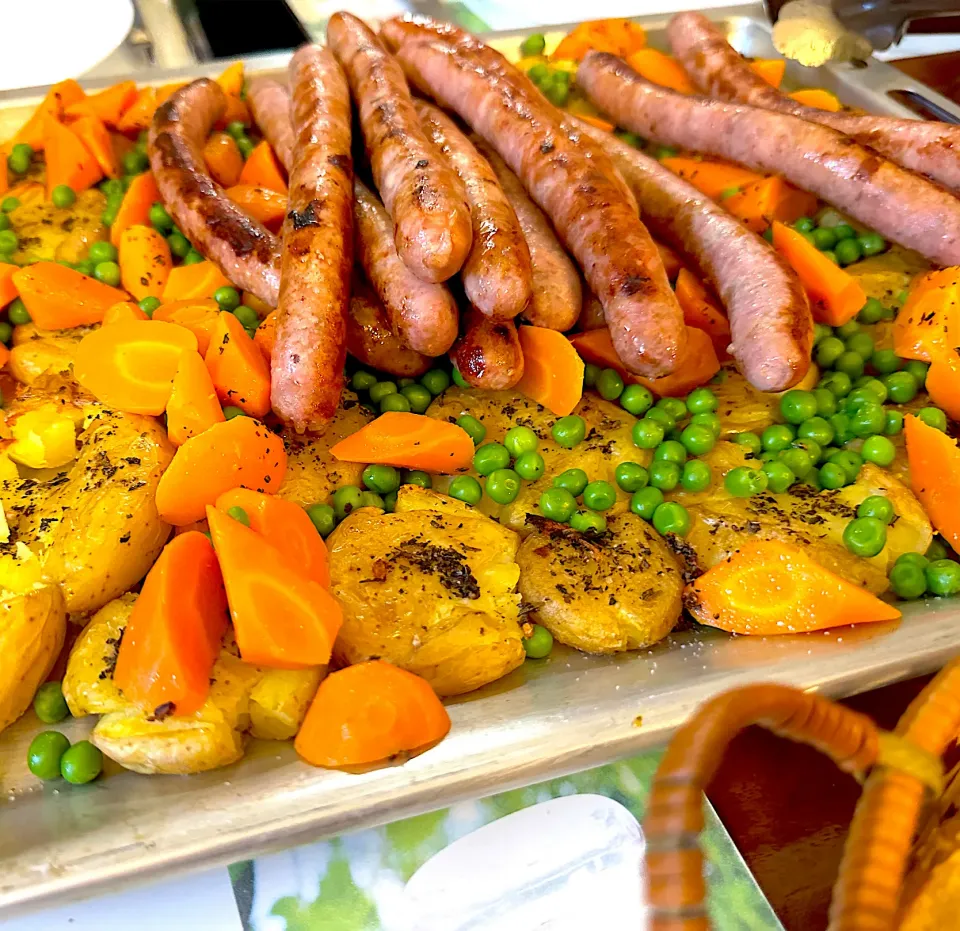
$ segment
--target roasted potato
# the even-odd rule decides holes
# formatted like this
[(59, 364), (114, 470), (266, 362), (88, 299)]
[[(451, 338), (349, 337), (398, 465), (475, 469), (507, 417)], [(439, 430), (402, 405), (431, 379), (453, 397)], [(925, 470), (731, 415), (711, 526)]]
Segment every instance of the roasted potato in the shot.
[(17, 264), (24, 265), (39, 261), (64, 261), (76, 263), (88, 258), (89, 246), (94, 242), (106, 239), (108, 231), (101, 218), (106, 204), (105, 194), (96, 189), (89, 189), (78, 194), (75, 203), (68, 208), (58, 208), (51, 201), (43, 199), (35, 203), (24, 203), (9, 214), (12, 226), (18, 237), (18, 247), (13, 257)]
[(531, 617), (548, 629), (557, 640), (588, 653), (614, 653), (651, 646), (669, 633), (680, 617), (683, 582), (679, 565), (663, 538), (640, 518), (628, 512), (610, 518), (604, 534), (580, 533), (566, 526), (541, 519), (533, 521), (538, 529), (523, 541), (516, 557), (521, 570), (519, 586), (524, 605), (532, 607)]
[(333, 652), (338, 661), (350, 664), (378, 657), (424, 677), (441, 697), (471, 691), (503, 676), (523, 662), (524, 653), (518, 617), (519, 597), (515, 592), (519, 571), (515, 558), (519, 541), (515, 533), (459, 502), (414, 486), (401, 487), (394, 513), (364, 507), (351, 513), (328, 538), (332, 591), (336, 592), (345, 618)]
[[(709, 386), (718, 400), (717, 415), (721, 421), (721, 437), (748, 431), (759, 432), (778, 419), (781, 393), (768, 393), (757, 390), (736, 369), (732, 363), (726, 363)], [(815, 386), (819, 378), (819, 370), (812, 364), (796, 389), (809, 390)]]
[(249, 695), (250, 732), (252, 736), (263, 739), (285, 740), (294, 737), (298, 731), (325, 672), (325, 667), (289, 670), (254, 667), (257, 673), (251, 684)]
[(83, 327), (61, 330), (43, 330), (31, 323), (16, 326), (13, 333), (12, 344), (7, 369), (16, 380), (24, 384), (33, 384), (41, 376), (68, 372), (72, 368), (77, 346), (84, 336), (97, 327)]

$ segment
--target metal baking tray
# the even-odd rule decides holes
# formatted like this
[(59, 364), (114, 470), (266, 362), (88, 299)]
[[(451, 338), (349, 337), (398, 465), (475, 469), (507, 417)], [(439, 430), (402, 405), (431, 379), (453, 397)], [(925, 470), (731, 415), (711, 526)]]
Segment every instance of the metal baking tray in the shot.
[[(558, 647), (548, 660), (528, 664), (485, 689), (451, 702), (452, 732), (438, 747), (402, 766), (356, 775), (315, 769), (299, 762), (290, 743), (254, 742), (244, 760), (224, 770), (187, 777), (143, 777), (108, 766), (109, 777), (84, 787), (40, 785), (25, 769), (26, 747), (40, 725), (30, 712), (0, 738), (0, 918), (50, 903), (89, 896), (204, 865), (223, 863), (427, 811), (456, 802), (598, 765), (662, 743), (702, 700), (739, 684), (764, 680), (790, 683), (831, 696), (849, 695), (937, 669), (960, 648), (960, 604), (956, 600), (906, 605), (902, 621), (778, 638), (732, 637), (716, 631), (688, 631), (674, 635), (651, 650), (611, 657), (592, 657)], [(887, 65), (873, 60), (861, 67), (834, 64), (814, 72), (789, 63), (788, 79), (797, 85), (827, 86), (847, 102), (881, 113), (910, 115), (885, 93), (894, 89), (914, 91), (959, 118), (960, 108)], [(715, 11), (714, 18), (727, 20), (735, 44), (748, 55), (766, 56), (774, 53), (760, 6)], [(21, 119), (42, 91), (0, 97), (0, 139), (5, 119)], [(247, 59), (250, 71), (283, 69), (287, 55)], [(650, 30), (651, 43), (662, 46), (666, 16), (638, 18)], [(524, 33), (512, 32), (490, 37), (499, 48), (514, 51)], [(139, 74), (140, 81), (164, 83), (185, 72)], [(81, 719), (67, 725), (74, 740), (91, 726)], [(221, 62), (195, 69), (191, 74), (214, 74), (225, 65)]]

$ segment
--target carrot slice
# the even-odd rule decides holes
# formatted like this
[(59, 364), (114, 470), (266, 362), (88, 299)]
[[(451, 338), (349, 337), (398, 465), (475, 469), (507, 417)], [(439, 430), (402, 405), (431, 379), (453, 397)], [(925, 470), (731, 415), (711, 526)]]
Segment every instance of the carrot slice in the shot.
[(39, 262), (16, 271), (11, 278), (34, 323), (41, 329), (64, 329), (98, 323), (111, 306), (128, 298), (126, 293), (57, 263)]
[(235, 506), (245, 512), (251, 528), (279, 551), (288, 565), (296, 568), (303, 575), (325, 588), (329, 588), (330, 578), (327, 550), (323, 540), (304, 509), (295, 503), (278, 497), (243, 488), (234, 488), (217, 497), (215, 507), (226, 514)]
[(684, 604), (701, 623), (731, 632), (764, 636), (820, 630), (831, 627), (896, 619), (902, 615), (900, 611), (867, 591), (820, 566), (800, 548), (778, 541), (753, 540), (698, 578), (685, 592)]
[(223, 422), (225, 418), (206, 365), (198, 352), (183, 352), (180, 356), (166, 408), (166, 416), (168, 437), (175, 446), (180, 446), (189, 439), (202, 433), (215, 424)]
[(108, 308), (103, 317), (102, 322), (104, 326), (115, 323), (150, 319), (148, 315), (135, 303), (128, 301), (121, 301)]
[(12, 144), (27, 143), (36, 151), (41, 151), (45, 147), (47, 132), (46, 125), (49, 120), (60, 121), (67, 107), (85, 98), (85, 93), (79, 84), (73, 78), (53, 85), (35, 111), (12, 139)]
[(559, 416), (566, 416), (572, 412), (582, 397), (584, 366), (583, 362), (567, 338), (557, 331), (535, 326), (522, 326), (517, 329), (524, 360), (524, 372), (515, 389)]
[(925, 386), (930, 398), (954, 420), (960, 420), (960, 357), (955, 349), (951, 349), (934, 358), (927, 373)]
[(836, 112), (842, 109), (842, 104), (836, 96), (827, 90), (814, 88), (800, 90), (787, 95), (792, 99), (806, 106), (827, 111)]
[(118, 249), (122, 285), (139, 301), (148, 296), (159, 297), (163, 294), (172, 266), (171, 252), (167, 240), (156, 230), (146, 225), (135, 225), (126, 229), (121, 235)]
[(810, 299), (814, 317), (819, 322), (835, 326), (839, 326), (851, 320), (866, 303), (867, 297), (858, 280), (836, 265), (798, 232), (779, 222), (773, 222), (773, 244), (796, 272)]
[(14, 281), (14, 276), (19, 270), (19, 266), (12, 264), (0, 263), (0, 311), (15, 299), (18, 295), (17, 287)]
[(235, 315), (227, 312), (221, 312), (211, 335), (211, 340), (205, 355), (205, 361), (218, 397), (224, 405), (236, 406), (252, 417), (262, 417), (270, 411), (270, 369), (261, 352)]
[(652, 48), (643, 48), (630, 55), (626, 62), (645, 79), (658, 85), (663, 86), (684, 94), (694, 94), (697, 90), (680, 64), (672, 57)]
[(218, 304), (210, 297), (209, 299), (191, 299), (168, 302), (161, 305), (153, 314), (153, 319), (177, 324), (190, 330), (196, 338), (200, 355), (204, 356), (208, 349), (213, 332), (219, 320), (220, 309)]
[(684, 315), (684, 320), (687, 325), (704, 331), (709, 335), (714, 346), (718, 359), (726, 356), (731, 337), (731, 333), (728, 320), (701, 282), (685, 268), (680, 270), (676, 278), (675, 293)]
[(226, 95), (238, 97), (243, 89), (244, 77), (244, 67), (242, 62), (235, 62), (230, 65), (215, 79), (220, 86)]
[(677, 156), (662, 159), (660, 163), (687, 181), (708, 197), (717, 200), (723, 192), (762, 180), (763, 176), (731, 163), (713, 160), (701, 160), (691, 157)]
[(55, 119), (49, 119), (45, 127), (44, 138), (46, 173), (46, 191), (49, 199), (54, 188), (61, 185), (66, 185), (78, 193), (86, 190), (103, 177), (103, 171), (97, 159), (76, 134)]
[(156, 415), (163, 413), (169, 399), (173, 381), (182, 353), (196, 350), (196, 339), (187, 329), (172, 324), (151, 320), (134, 320), (105, 326), (85, 336), (78, 345), (74, 362), (74, 376), (80, 384), (105, 405), (129, 413)]
[(224, 132), (214, 132), (207, 141), (203, 149), (203, 154), (206, 165), (210, 174), (217, 183), (226, 188), (237, 184), (244, 165), (243, 157), (240, 152), (236, 142), (231, 136)]
[(576, 113), (579, 119), (597, 128), (607, 132), (613, 132), (615, 128), (615, 124), (588, 113)]
[(288, 190), (284, 174), (279, 162), (268, 141), (264, 140), (256, 146), (242, 167), (238, 180), (240, 184), (266, 188), (267, 190), (285, 194)]
[(211, 535), (222, 572), (238, 647), (243, 661), (270, 667), (294, 669), (328, 664), (338, 631), (342, 624), (342, 611), (338, 602), (327, 590), (301, 573), (300, 567), (290, 563), (284, 554), (258, 533), (211, 505), (205, 510)]
[(136, 225), (150, 226), (149, 217), (149, 210), (155, 202), (163, 202), (151, 171), (134, 176), (123, 198), (111, 229), (111, 243), (119, 248), (121, 235), (130, 227)]
[(109, 132), (103, 122), (95, 116), (86, 116), (69, 124), (69, 130), (76, 135), (86, 148), (94, 157), (101, 170), (107, 177), (116, 178), (120, 175), (119, 164), (112, 143)]
[(264, 492), (275, 492), (280, 486), (286, 470), (287, 458), (282, 441), (259, 421), (241, 416), (216, 424), (181, 445), (160, 480), (156, 495), (156, 505), (162, 519), (168, 523), (180, 525), (203, 519), (208, 505), (213, 505), (221, 493), (236, 487), (252, 488)]
[(749, 63), (752, 70), (774, 87), (779, 88), (782, 82), (785, 73), (786, 63), (786, 59), (757, 59)]
[(213, 547), (203, 533), (194, 531), (176, 536), (167, 544), (145, 580), (127, 623), (117, 657), (114, 680), (127, 699), (149, 713), (187, 715), (198, 711), (207, 699), (210, 687), (210, 675), (228, 625), (227, 602), (222, 576)]
[(130, 108), (137, 98), (136, 83), (130, 79), (113, 85), (95, 94), (90, 95), (71, 104), (64, 109), (65, 118), (77, 119), (90, 116), (95, 117), (107, 125), (116, 128), (126, 110)]
[(410, 758), (434, 745), (446, 736), (451, 725), (448, 713), (430, 686), (424, 679), (381, 660), (374, 660), (351, 666), (333, 673), (321, 683), (295, 741), (295, 749), (302, 758), (313, 765), (328, 768), (357, 767), (384, 761)]
[(814, 212), (817, 205), (816, 197), (791, 185), (778, 176), (772, 176), (746, 185), (737, 193), (722, 200), (723, 206), (755, 233), (763, 233), (772, 222), (792, 223), (800, 217)]
[(901, 357), (930, 362), (947, 350), (960, 346), (960, 267), (952, 267), (926, 274), (915, 282), (894, 323), (893, 334), (894, 349)]
[(187, 85), (190, 82), (180, 81), (165, 84), (156, 89), (156, 105), (158, 106), (167, 100), (176, 92)]
[(226, 95), (226, 107), (223, 115), (214, 125), (214, 129), (224, 129), (232, 122), (239, 122), (247, 126), (251, 125), (252, 119), (249, 108), (245, 101), (236, 96)]
[(204, 261), (188, 265), (179, 266), (171, 270), (162, 297), (164, 302), (210, 298), (215, 291), (221, 287), (230, 285), (230, 282), (214, 264), (208, 261)]
[(276, 311), (272, 311), (269, 315), (262, 320), (257, 329), (254, 337), (254, 341), (260, 349), (266, 362), (270, 364), (273, 349), (276, 339), (276, 328), (277, 324)]
[(149, 127), (158, 105), (157, 92), (153, 87), (146, 87), (139, 91), (137, 97), (121, 116), (116, 125), (118, 131), (127, 135), (135, 136)]
[(472, 461), (474, 452), (473, 443), (468, 434), (457, 425), (419, 414), (400, 412), (387, 412), (333, 446), (329, 452), (339, 461), (390, 465), (439, 473), (453, 473), (468, 468)]
[(916, 416), (908, 415), (903, 419), (912, 490), (921, 503), (935, 529), (946, 539), (954, 549), (960, 551), (960, 508), (956, 505), (960, 497), (960, 450), (954, 440), (944, 433), (926, 424)]
[(226, 195), (252, 217), (260, 222), (272, 232), (278, 232), (286, 215), (287, 199), (285, 194), (263, 187), (241, 183), (231, 187), (225, 191)]

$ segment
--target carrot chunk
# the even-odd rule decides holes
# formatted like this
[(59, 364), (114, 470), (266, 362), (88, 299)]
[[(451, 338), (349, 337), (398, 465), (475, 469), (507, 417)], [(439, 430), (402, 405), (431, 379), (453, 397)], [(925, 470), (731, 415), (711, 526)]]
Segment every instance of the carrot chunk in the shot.
[(792, 99), (806, 106), (827, 111), (836, 112), (842, 109), (842, 104), (836, 96), (827, 90), (814, 88), (800, 90), (787, 95)]
[(95, 94), (90, 95), (75, 102), (65, 108), (64, 114), (67, 119), (78, 119), (86, 117), (94, 117), (111, 127), (116, 128), (126, 110), (132, 106), (137, 97), (136, 83), (130, 79), (113, 85)]
[(757, 59), (749, 63), (752, 70), (775, 88), (779, 88), (782, 82), (785, 73), (786, 63), (786, 59)]
[(183, 352), (180, 357), (166, 408), (167, 429), (170, 442), (179, 447), (189, 439), (202, 433), (215, 424), (223, 422), (225, 418), (206, 365), (198, 352)]
[(236, 142), (231, 136), (224, 132), (214, 132), (207, 141), (203, 149), (203, 154), (206, 165), (210, 174), (217, 183), (226, 188), (237, 184), (244, 165), (243, 157), (240, 152)]
[(212, 262), (204, 261), (188, 265), (179, 266), (171, 270), (162, 297), (164, 303), (181, 300), (210, 298), (218, 288), (230, 285), (229, 281)]
[(935, 529), (946, 539), (955, 550), (960, 550), (960, 508), (956, 505), (960, 497), (960, 452), (955, 441), (946, 434), (926, 424), (914, 415), (907, 415), (904, 420), (904, 427), (912, 490), (921, 503)]
[(295, 741), (295, 748), (302, 758), (313, 765), (328, 768), (354, 767), (414, 756), (439, 742), (449, 731), (451, 724), (448, 713), (430, 686), (424, 679), (381, 660), (374, 660), (351, 666), (333, 673), (321, 683)]
[(390, 465), (439, 473), (453, 473), (470, 467), (474, 453), (473, 442), (465, 431), (454, 424), (418, 414), (401, 412), (387, 412), (333, 446), (329, 452), (340, 461)]
[(211, 505), (206, 510), (208, 524), (223, 576), (238, 647), (244, 661), (270, 667), (294, 669), (328, 664), (338, 631), (342, 624), (342, 611), (338, 602), (325, 588), (301, 574), (300, 567), (292, 565), (281, 552), (258, 533)]
[(126, 293), (57, 263), (39, 262), (16, 271), (12, 276), (13, 283), (36, 325), (42, 329), (66, 329), (100, 322), (110, 306), (127, 299)]
[(270, 411), (270, 369), (260, 350), (234, 314), (222, 311), (211, 335), (211, 341), (204, 358), (218, 397), (224, 405), (236, 406), (252, 417), (262, 417)]
[(674, 281), (677, 277), (680, 271), (684, 266), (681, 258), (673, 249), (658, 241), (655, 243), (669, 281)]
[(257, 328), (254, 338), (254, 341), (260, 349), (264, 357), (265, 361), (269, 364), (271, 360), (272, 353), (276, 338), (276, 311), (272, 311), (268, 316), (263, 319)]
[(45, 124), (44, 137), (46, 172), (46, 194), (49, 199), (54, 188), (61, 185), (66, 185), (78, 193), (86, 190), (103, 177), (104, 173), (97, 159), (78, 136), (67, 127), (55, 120), (51, 119)]
[(960, 346), (960, 267), (951, 267), (925, 274), (914, 282), (907, 299), (896, 318), (893, 330), (894, 349), (901, 357), (930, 362), (947, 350)]
[(155, 202), (163, 202), (151, 172), (147, 171), (134, 177), (123, 197), (111, 230), (111, 243), (119, 248), (121, 235), (129, 228), (135, 225), (150, 226), (149, 217), (149, 210)]
[(287, 201), (285, 194), (264, 187), (243, 183), (239, 183), (226, 190), (225, 194), (246, 212), (272, 232), (278, 232), (281, 226), (286, 213)]
[(66, 108), (85, 98), (85, 92), (75, 80), (69, 79), (52, 86), (35, 111), (13, 138), (12, 144), (27, 143), (36, 151), (43, 151), (46, 141), (46, 126), (49, 120), (60, 121)]
[(78, 382), (105, 405), (126, 412), (158, 416), (165, 410), (181, 355), (188, 351), (197, 351), (196, 339), (190, 331), (176, 325), (152, 320), (135, 320), (111, 324), (85, 336), (78, 345), (74, 363), (74, 375)]
[(287, 194), (287, 185), (283, 170), (269, 142), (265, 140), (256, 146), (243, 166), (236, 183), (265, 188), (270, 191)]
[(723, 192), (762, 180), (763, 176), (734, 164), (715, 160), (702, 160), (685, 156), (663, 158), (660, 163), (678, 175), (711, 199), (717, 200)]
[(672, 57), (652, 48), (643, 48), (630, 55), (626, 62), (639, 74), (648, 81), (684, 94), (694, 94), (697, 90), (680, 64)]
[(228, 624), (226, 595), (219, 565), (211, 543), (203, 533), (194, 531), (175, 536), (166, 546), (145, 580), (127, 624), (117, 658), (114, 680), (126, 698), (151, 714), (162, 709), (168, 714), (185, 715), (198, 711), (207, 699), (210, 687), (210, 676)]
[(559, 416), (566, 416), (572, 412), (582, 397), (584, 363), (567, 338), (557, 331), (535, 326), (522, 326), (517, 329), (524, 360), (524, 372), (515, 389)]
[(171, 252), (167, 240), (156, 230), (146, 225), (135, 225), (126, 229), (121, 235), (118, 249), (122, 285), (139, 301), (148, 296), (159, 297), (163, 294), (172, 266)]
[(0, 263), (0, 311), (15, 299), (18, 295), (17, 287), (14, 281), (14, 276), (19, 270), (19, 266), (12, 264), (4, 263)]
[(902, 615), (900, 611), (867, 591), (820, 566), (799, 547), (777, 541), (754, 540), (747, 543), (730, 557), (707, 571), (687, 588), (683, 603), (701, 623), (731, 632), (764, 636), (812, 631), (838, 626), (896, 619)]
[(109, 178), (117, 178), (120, 174), (120, 168), (109, 132), (105, 124), (98, 118), (94, 116), (85, 116), (69, 124), (69, 129), (83, 144), (95, 159), (101, 171)]
[(102, 322), (104, 326), (115, 323), (151, 319), (136, 303), (128, 301), (121, 301), (108, 308), (103, 317)]
[(248, 126), (252, 124), (252, 117), (248, 106), (244, 100), (235, 96), (227, 95), (225, 111), (222, 117), (216, 121), (213, 128), (219, 130), (224, 129), (232, 122), (238, 122)]
[(156, 504), (162, 520), (177, 526), (204, 519), (207, 505), (213, 505), (221, 494), (238, 486), (273, 493), (279, 488), (286, 470), (287, 458), (282, 441), (259, 421), (240, 416), (214, 425), (181, 445), (160, 480), (156, 495)]
[(234, 62), (225, 69), (215, 80), (227, 96), (239, 97), (243, 88), (244, 78), (244, 67), (242, 62)]
[(722, 201), (724, 207), (754, 232), (762, 234), (772, 222), (792, 223), (800, 217), (814, 212), (817, 205), (816, 197), (791, 185), (778, 176), (772, 176), (746, 185), (737, 193), (733, 194)]
[(205, 356), (211, 340), (213, 332), (218, 323), (220, 311), (219, 306), (212, 298), (171, 301), (163, 304), (153, 313), (153, 319), (177, 324), (190, 330), (196, 338), (200, 355)]
[(704, 331), (709, 335), (719, 360), (726, 357), (731, 335), (729, 323), (726, 317), (701, 282), (685, 268), (680, 270), (676, 278), (675, 293), (684, 315), (684, 320), (687, 325)]
[(952, 420), (960, 420), (960, 357), (954, 348), (934, 358), (927, 373), (925, 387), (932, 401), (945, 411)]
[(153, 87), (144, 87), (137, 95), (133, 102), (122, 115), (116, 125), (118, 131), (127, 135), (135, 136), (149, 127), (158, 105), (157, 92)]

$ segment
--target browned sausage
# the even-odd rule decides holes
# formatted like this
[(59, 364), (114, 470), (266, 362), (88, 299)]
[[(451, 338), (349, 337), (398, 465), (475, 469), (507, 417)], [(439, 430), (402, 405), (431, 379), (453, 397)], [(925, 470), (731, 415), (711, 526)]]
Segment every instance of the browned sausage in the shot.
[(321, 428), (335, 415), (342, 391), (353, 240), (353, 171), (351, 155), (351, 109), (348, 83), (330, 50), (309, 44), (298, 50), (290, 61), (289, 72), (293, 95), (292, 122), (295, 139), (293, 165), (290, 175), (288, 211), (283, 228), (283, 259), (275, 346), (272, 355), (272, 402), (275, 412), (299, 430)]
[(464, 290), (470, 304), (495, 321), (512, 319), (525, 310), (532, 298), (532, 271), (529, 251), (516, 214), (491, 167), (449, 117), (430, 104), (419, 100), (414, 105), (427, 136), (442, 153), (463, 184), (472, 222), (472, 245), (461, 272)]
[(444, 284), (426, 282), (417, 277), (400, 259), (394, 243), (390, 218), (377, 196), (358, 179), (355, 183), (355, 198), (354, 207), (357, 259), (385, 308), (393, 332), (412, 350), (430, 356), (440, 356), (448, 351), (457, 337), (458, 327), (458, 310), (452, 294)]
[(781, 92), (757, 75), (742, 56), (732, 48), (719, 28), (699, 12), (686, 12), (673, 16), (666, 31), (675, 55), (698, 87), (712, 96), (789, 114), (830, 127), (872, 148), (904, 167), (925, 175), (956, 192), (960, 192), (960, 126), (941, 122), (894, 118), (849, 112), (832, 112), (802, 105)]
[(207, 172), (202, 152), (209, 131), (225, 110), (226, 98), (218, 83), (207, 79), (199, 79), (172, 94), (156, 111), (149, 134), (148, 150), (152, 171), (163, 200), (179, 227), (204, 256), (213, 262), (236, 287), (250, 292), (272, 306), (276, 305), (280, 278), (280, 249), (278, 239), (226, 197)]
[(471, 141), (491, 166), (516, 214), (530, 254), (533, 286), (531, 301), (523, 315), (532, 324), (562, 331), (570, 329), (576, 321), (583, 303), (581, 278), (578, 270), (561, 245), (543, 212), (529, 197), (518, 179), (496, 152), (476, 134), (471, 134)]
[(448, 279), (462, 267), (471, 244), (470, 216), (460, 181), (428, 140), (419, 123), (403, 73), (375, 35), (362, 21), (348, 13), (337, 13), (328, 21), (327, 41), (346, 71), (358, 108), (367, 151), (375, 181), (384, 204), (394, 221), (397, 250), (410, 269), (424, 280), (434, 282)]
[(432, 363), (432, 359), (409, 348), (392, 332), (386, 311), (368, 284), (357, 275), (353, 282), (353, 290), (347, 322), (346, 343), (349, 353), (364, 365), (401, 377), (417, 377), (427, 371)]
[(473, 387), (489, 390), (498, 390), (510, 388), (516, 385), (523, 375), (524, 359), (515, 324), (512, 320), (494, 321), (473, 308), (468, 308), (464, 313), (464, 334), (454, 347), (451, 356), (464, 380)]
[(290, 93), (286, 86), (275, 80), (264, 77), (252, 77), (248, 83), (247, 92), (247, 101), (256, 124), (273, 149), (279, 161), (289, 173), (292, 167), (294, 137), (290, 119)]
[(720, 206), (658, 162), (613, 135), (583, 123), (582, 130), (602, 144), (636, 194), (645, 221), (656, 235), (665, 239), (689, 257), (721, 298), (729, 317), (732, 341), (731, 350), (742, 372), (753, 386), (763, 391), (783, 391), (800, 381), (809, 368), (814, 324), (806, 295), (795, 273), (765, 240), (753, 233)]
[[(427, 39), (402, 42), (396, 56), (408, 73), (446, 107), (457, 112), (498, 151), (552, 221), (555, 229), (578, 260), (594, 293), (602, 300), (615, 349), (628, 370), (655, 378), (672, 372), (679, 364), (687, 343), (681, 311), (668, 282), (657, 249), (635, 211), (593, 159), (584, 158), (584, 147), (573, 144), (555, 109), (542, 96), (522, 93), (518, 83), (504, 81), (469, 50)], [(499, 67), (502, 72), (515, 71), (504, 59)]]
[(577, 75), (578, 86), (620, 125), (655, 141), (720, 156), (764, 172), (781, 174), (799, 187), (816, 194), (888, 238), (944, 266), (960, 264), (960, 201), (938, 186), (898, 166), (831, 129), (792, 116), (745, 106), (686, 96), (646, 82), (622, 60), (608, 53), (590, 52), (580, 64)]

